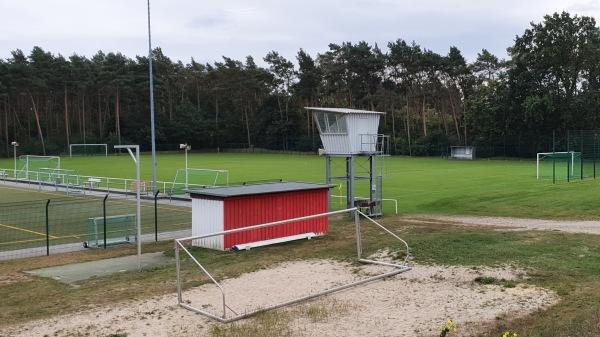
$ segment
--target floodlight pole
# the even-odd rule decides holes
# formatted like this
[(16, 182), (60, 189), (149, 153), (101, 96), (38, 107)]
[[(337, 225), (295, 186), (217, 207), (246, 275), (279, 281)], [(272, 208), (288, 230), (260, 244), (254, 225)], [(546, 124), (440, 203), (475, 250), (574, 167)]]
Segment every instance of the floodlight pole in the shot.
[(153, 191), (156, 192), (157, 190), (157, 168), (156, 157), (155, 124), (155, 110), (154, 103), (153, 80), (153, 56), (151, 42), (151, 36), (150, 13), (150, 0), (147, 0), (148, 24), (148, 35), (149, 57), (149, 72), (150, 94), (151, 132), (152, 161), (153, 187)]
[(13, 177), (15, 178), (15, 182), (16, 182), (17, 174), (17, 154), (16, 149), (19, 145), (18, 142), (14, 141), (10, 144), (13, 145), (14, 155), (14, 168)]
[[(137, 222), (137, 234), (138, 256), (138, 271), (141, 271), (141, 208), (140, 189), (141, 185), (140, 174), (139, 146), (140, 145), (115, 145), (114, 148), (117, 149), (127, 149), (134, 162), (136, 165), (136, 186), (137, 212), (136, 216)], [(135, 149), (135, 155), (133, 154), (132, 149)]]
[(180, 149), (184, 149), (185, 151), (185, 173), (186, 171), (185, 178), (185, 187), (187, 190), (188, 186), (188, 150), (192, 149), (190, 144), (189, 146), (186, 142), (185, 144), (180, 144)]

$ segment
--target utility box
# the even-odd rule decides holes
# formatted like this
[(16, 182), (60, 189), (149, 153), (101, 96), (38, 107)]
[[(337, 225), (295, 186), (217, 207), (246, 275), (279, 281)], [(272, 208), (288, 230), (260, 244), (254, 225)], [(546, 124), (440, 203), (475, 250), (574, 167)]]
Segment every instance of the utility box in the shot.
[[(195, 236), (235, 229), (328, 212), (328, 201), (329, 189), (335, 185), (329, 185), (301, 182), (275, 182), (269, 183), (187, 190), (192, 199), (192, 235)], [(252, 242), (258, 245), (276, 243), (326, 234), (328, 230), (328, 217), (325, 216), (286, 224), (193, 240), (192, 244), (196, 246), (220, 250), (236, 249)]]

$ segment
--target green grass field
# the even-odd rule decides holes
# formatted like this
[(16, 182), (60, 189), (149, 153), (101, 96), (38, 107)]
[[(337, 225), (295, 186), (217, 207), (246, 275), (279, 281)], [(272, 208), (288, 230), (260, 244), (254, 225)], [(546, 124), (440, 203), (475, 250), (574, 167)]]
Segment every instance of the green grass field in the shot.
[[(549, 309), (536, 311), (523, 317), (518, 313), (509, 312), (479, 330), (477, 336), (496, 337), (508, 330), (518, 332), (519, 337), (576, 336), (589, 337), (598, 335), (600, 311), (600, 271), (597, 263), (600, 258), (600, 236), (553, 231), (513, 230), (474, 226), (467, 227), (441, 223), (413, 222), (392, 216), (391, 204), (386, 204), (386, 217), (378, 220), (409, 243), (414, 262), (421, 264), (472, 266), (515, 266), (527, 270), (528, 278), (517, 281), (522, 284), (547, 288), (557, 293), (561, 301)], [(507, 216), (537, 218), (600, 219), (596, 196), (599, 182), (593, 179), (553, 183), (546, 180), (536, 180), (535, 161), (501, 160), (454, 161), (445, 159), (392, 157), (389, 161), (389, 178), (384, 181), (384, 197), (398, 199), (400, 213), (435, 213)], [(88, 310), (85, 303), (91, 297), (97, 306), (111, 306), (131, 298), (142, 299), (175, 292), (175, 266), (167, 266), (146, 271), (125, 273), (83, 281), (74, 288), (46, 278), (30, 278), (1, 286), (0, 329), (10, 323)], [(194, 248), (194, 254), (201, 258), (206, 267), (220, 277), (235, 277), (242, 273), (268, 267), (284, 260), (326, 258), (345, 260), (355, 256), (356, 245), (353, 239), (353, 222), (336, 220), (330, 223), (330, 233), (324, 237), (255, 249), (243, 253), (225, 252)], [(325, 159), (317, 156), (245, 154), (190, 154), (188, 167), (231, 170), (231, 182), (277, 179), (325, 182)], [(53, 255), (52, 259), (40, 258), (0, 262), (0, 278), (21, 280), (24, 270), (123, 255), (135, 254), (135, 246), (125, 245), (107, 250), (90, 250), (78, 253)], [(131, 157), (84, 157), (63, 159), (63, 168), (77, 169), (83, 175), (98, 176), (133, 177), (135, 170)], [(177, 169), (185, 165), (183, 154), (158, 156), (158, 179), (172, 180)], [(365, 226), (367, 233), (364, 242), (366, 248), (394, 247), (393, 240)], [(48, 197), (36, 191), (23, 192), (0, 189), (0, 200), (13, 202)], [(293, 324), (284, 314), (261, 316), (246, 322), (261, 331), (261, 319), (271, 317), (275, 325), (284, 327)], [(144, 251), (164, 251), (172, 255), (172, 242), (144, 243)], [(222, 326), (226, 334), (206, 331), (202, 336), (245, 336), (233, 333), (236, 325)], [(142, 156), (144, 179), (151, 180), (150, 156)], [(208, 282), (205, 277), (183, 284), (187, 288)], [(12, 160), (1, 160), (0, 167), (12, 169)], [(184, 269), (185, 275), (195, 275), (197, 268)], [(447, 317), (456, 320), (470, 317)], [(264, 331), (254, 335), (270, 335)]]
[[(568, 218), (579, 219), (600, 218), (600, 212), (595, 205), (595, 190), (600, 182), (593, 179), (576, 180), (568, 183), (562, 179), (555, 184), (547, 180), (536, 180), (536, 161), (504, 160), (489, 160), (461, 161), (438, 158), (424, 158), (390, 157), (387, 163), (388, 176), (383, 183), (384, 198), (397, 199), (399, 213), (435, 213), (508, 216), (541, 218)], [(231, 183), (279, 179), (294, 181), (325, 182), (325, 158), (313, 155), (239, 154), (222, 153), (218, 154), (189, 153), (188, 168), (196, 168), (229, 170)], [(61, 158), (61, 168), (78, 170), (80, 175), (120, 178), (135, 178), (135, 166), (128, 154), (122, 156)], [(157, 180), (172, 182), (178, 169), (185, 167), (185, 158), (183, 154), (162, 154), (157, 156)], [(150, 155), (142, 155), (140, 160), (142, 180), (152, 181), (152, 161)], [(384, 213), (394, 214), (394, 202), (384, 202)], [(11, 169), (14, 161), (8, 159), (0, 160), (0, 168)], [(13, 196), (2, 193), (0, 203), (14, 200)], [(344, 184), (341, 189), (334, 188), (332, 195), (345, 195)], [(341, 200), (333, 198), (334, 209), (344, 207)], [(365, 189), (357, 191), (356, 195), (366, 194)]]

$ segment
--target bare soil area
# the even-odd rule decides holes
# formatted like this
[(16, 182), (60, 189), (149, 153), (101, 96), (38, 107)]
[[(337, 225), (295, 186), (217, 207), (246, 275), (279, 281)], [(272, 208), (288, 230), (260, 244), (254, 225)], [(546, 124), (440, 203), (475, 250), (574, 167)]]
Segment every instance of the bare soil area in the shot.
[[(520, 284), (519, 280), (527, 277), (525, 271), (512, 268), (476, 268), (425, 266), (415, 265), (408, 271), (389, 278), (372, 282), (279, 310), (291, 314), (288, 323), (294, 336), (416, 336), (439, 336), (439, 328), (450, 318), (459, 326), (457, 336), (470, 336), (483, 325), (491, 324), (498, 318), (522, 315), (549, 307), (558, 301), (558, 297), (548, 290)], [(173, 294), (144, 301), (135, 301), (113, 307), (100, 307), (90, 311), (17, 325), (0, 330), (0, 336), (104, 336), (121, 333), (130, 337), (145, 336), (206, 336), (213, 325), (223, 324), (177, 306), (177, 294)], [(327, 260), (285, 262), (274, 268), (245, 274), (240, 277), (223, 281), (229, 307), (238, 314), (279, 303), (388, 271), (390, 267), (376, 266), (355, 266)], [(435, 221), (465, 225), (489, 225), (501, 228), (549, 230), (600, 234), (600, 221), (555, 221), (488, 217), (428, 216), (402, 217), (408, 221)], [(214, 285), (205, 285), (185, 292), (182, 297), (186, 303), (205, 309), (218, 316), (222, 315), (222, 302), (220, 294)], [(475, 282), (476, 278), (485, 276), (500, 280), (514, 281), (515, 287)], [(253, 318), (239, 321), (233, 324), (253, 324)], [(306, 315), (310, 308), (319, 308), (316, 315)]]
[(400, 218), (409, 221), (440, 222), (460, 225), (475, 226), (492, 226), (504, 229), (505, 231), (507, 227), (516, 230), (541, 230), (562, 231), (574, 233), (600, 234), (600, 221), (596, 220), (581, 220), (575, 221), (559, 220), (526, 219), (506, 217), (459, 216), (449, 215), (408, 215)]

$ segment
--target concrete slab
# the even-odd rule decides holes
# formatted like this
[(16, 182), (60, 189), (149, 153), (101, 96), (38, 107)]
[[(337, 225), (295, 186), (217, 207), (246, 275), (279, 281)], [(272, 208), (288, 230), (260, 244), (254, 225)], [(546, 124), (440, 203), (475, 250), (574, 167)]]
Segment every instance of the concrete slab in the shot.
[[(129, 256), (67, 265), (38, 269), (25, 272), (32, 275), (52, 278), (68, 284), (94, 277), (106, 276), (121, 272), (134, 271), (138, 270), (138, 255)], [(174, 258), (165, 256), (161, 251), (157, 253), (147, 253), (141, 255), (141, 263), (142, 269), (172, 264), (176, 263)]]

